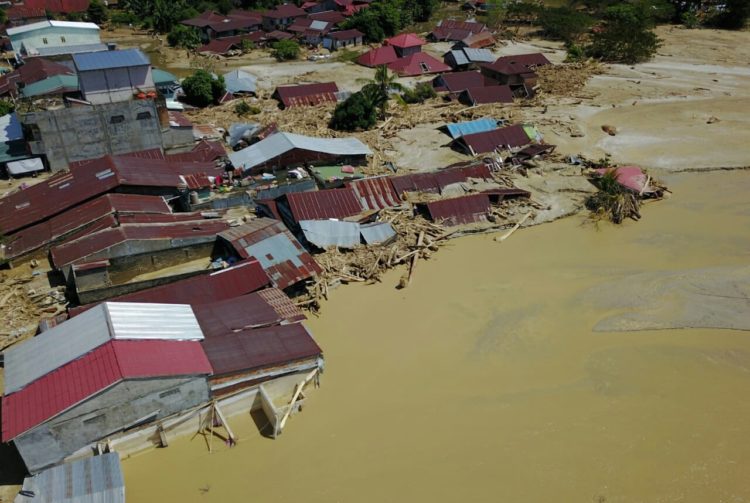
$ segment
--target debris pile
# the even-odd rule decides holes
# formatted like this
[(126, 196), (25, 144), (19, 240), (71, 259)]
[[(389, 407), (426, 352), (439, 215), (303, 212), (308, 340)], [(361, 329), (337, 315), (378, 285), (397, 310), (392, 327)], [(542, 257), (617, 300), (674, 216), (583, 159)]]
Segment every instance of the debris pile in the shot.
[(600, 64), (592, 61), (585, 61), (585, 62), (554, 65), (547, 65), (537, 68), (538, 79), (537, 83), (538, 87), (538, 95), (543, 94), (562, 96), (572, 96), (581, 91), (592, 76), (603, 73), (603, 69)]

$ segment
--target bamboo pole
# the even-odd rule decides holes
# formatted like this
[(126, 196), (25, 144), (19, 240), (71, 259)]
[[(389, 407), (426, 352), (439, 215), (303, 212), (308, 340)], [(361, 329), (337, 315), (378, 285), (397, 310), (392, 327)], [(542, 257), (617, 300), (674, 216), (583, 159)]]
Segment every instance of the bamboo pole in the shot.
[(495, 238), (495, 241), (502, 242), (508, 238), (531, 216), (531, 212), (529, 212), (505, 234), (501, 236)]

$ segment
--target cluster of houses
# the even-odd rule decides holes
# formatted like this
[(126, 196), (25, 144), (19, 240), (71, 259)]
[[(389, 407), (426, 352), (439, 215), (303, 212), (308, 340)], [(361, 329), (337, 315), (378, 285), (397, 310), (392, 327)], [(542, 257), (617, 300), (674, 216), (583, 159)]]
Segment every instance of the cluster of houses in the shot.
[(234, 9), (225, 15), (208, 10), (197, 17), (181, 21), (183, 25), (192, 27), (199, 30), (203, 43), (196, 51), (203, 54), (229, 55), (242, 50), (244, 43), (249, 42), (256, 46), (268, 45), (281, 40), (295, 40), (302, 44), (314, 47), (322, 46), (331, 50), (362, 44), (364, 35), (360, 31), (353, 29), (344, 30), (340, 28), (346, 19), (362, 9), (369, 7), (371, 0), (324, 0), (316, 2), (305, 2), (300, 6), (290, 3), (285, 3), (263, 12)]

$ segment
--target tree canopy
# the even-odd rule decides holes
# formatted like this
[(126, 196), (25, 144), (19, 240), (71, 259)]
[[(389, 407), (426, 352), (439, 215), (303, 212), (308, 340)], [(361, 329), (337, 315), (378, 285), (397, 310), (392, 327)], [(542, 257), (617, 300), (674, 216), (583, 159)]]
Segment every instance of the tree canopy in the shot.
[(171, 30), (167, 36), (167, 40), (170, 46), (188, 49), (194, 49), (200, 45), (201, 40), (199, 32), (193, 27), (177, 24)]
[(552, 8), (544, 9), (539, 13), (539, 22), (545, 34), (551, 38), (561, 40), (569, 44), (576, 42), (590, 27), (593, 23), (593, 18), (586, 13), (567, 7)]
[(213, 103), (218, 103), (219, 99), (224, 95), (226, 88), (222, 75), (215, 78), (205, 70), (197, 70), (194, 74), (184, 79), (182, 83), (182, 88), (185, 94), (185, 100), (190, 104), (199, 107), (204, 107)]
[(592, 36), (592, 40), (587, 52), (592, 56), (610, 62), (632, 64), (648, 60), (654, 55), (660, 43), (656, 34), (652, 31), (653, 23), (648, 13), (642, 4), (621, 4), (608, 7), (604, 13), (604, 23)]
[(300, 47), (298, 43), (292, 40), (281, 40), (276, 42), (272, 46), (273, 50), (272, 55), (279, 61), (293, 60), (298, 58), (300, 53)]
[(87, 10), (87, 16), (90, 21), (98, 25), (105, 23), (109, 17), (109, 13), (107, 7), (99, 0), (92, 0)]
[(376, 108), (368, 97), (361, 91), (353, 94), (346, 100), (338, 104), (335, 109), (329, 125), (332, 129), (343, 131), (365, 130), (369, 129), (375, 125), (377, 121), (377, 115)]

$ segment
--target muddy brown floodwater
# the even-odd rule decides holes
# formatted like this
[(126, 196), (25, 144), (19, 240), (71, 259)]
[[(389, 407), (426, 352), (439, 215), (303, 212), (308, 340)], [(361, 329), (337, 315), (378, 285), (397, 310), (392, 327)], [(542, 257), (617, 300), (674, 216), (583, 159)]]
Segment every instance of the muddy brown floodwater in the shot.
[(321, 317), (307, 322), (327, 354), (321, 389), (314, 390), (303, 412), (290, 420), (283, 435), (275, 441), (262, 437), (249, 417), (236, 417), (230, 422), (241, 438), (238, 446), (208, 453), (201, 437), (173, 440), (169, 448), (152, 451), (124, 461), (128, 502), (288, 502), (479, 501), (496, 502), (747, 501), (750, 497), (750, 332), (737, 330), (691, 329), (596, 333), (592, 327), (617, 311), (588, 301), (590, 290), (642, 273), (746, 266), (750, 258), (750, 171), (671, 175), (666, 179), (676, 195), (665, 201), (646, 206), (642, 222), (593, 229), (579, 216), (519, 232), (500, 245), (487, 236), (459, 239), (419, 266), (412, 285), (402, 292), (394, 289), (401, 271), (392, 273), (376, 286), (348, 286), (334, 291)]

